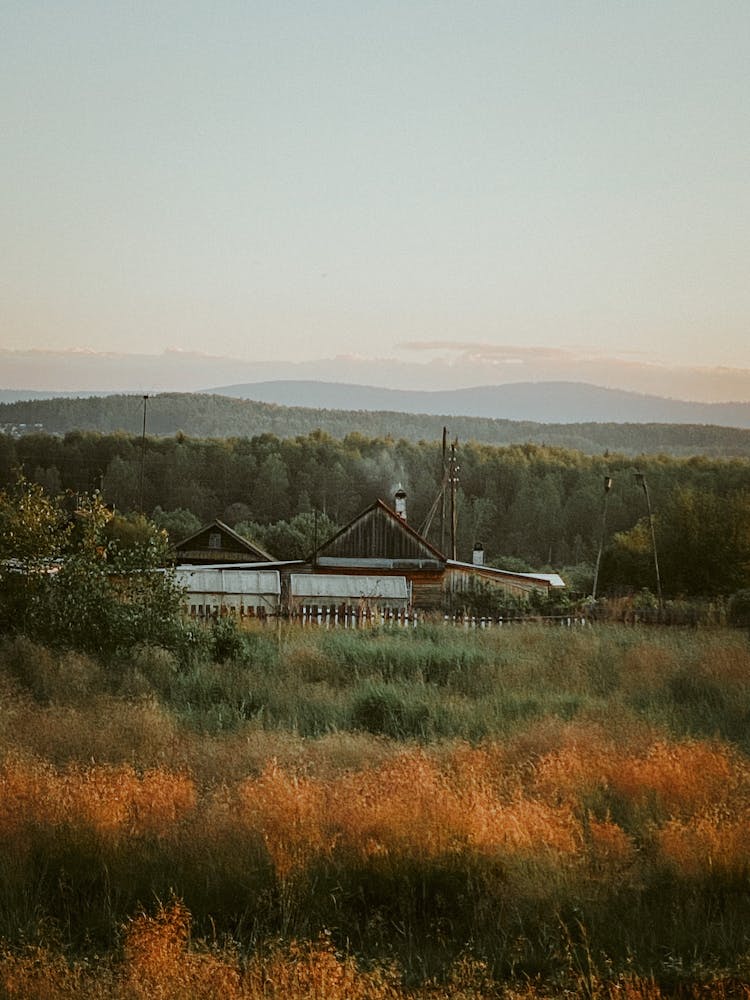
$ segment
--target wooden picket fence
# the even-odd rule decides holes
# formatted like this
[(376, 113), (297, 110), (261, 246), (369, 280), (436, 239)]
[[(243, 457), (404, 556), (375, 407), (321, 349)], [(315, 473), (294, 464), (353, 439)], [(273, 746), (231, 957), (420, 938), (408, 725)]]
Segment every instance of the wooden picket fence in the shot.
[(466, 629), (491, 629), (531, 623), (560, 626), (570, 628), (586, 626), (588, 622), (584, 616), (573, 615), (476, 616), (460, 613), (438, 615), (413, 609), (381, 609), (369, 607), (304, 605), (293, 611), (289, 616), (290, 620), (309, 627), (340, 628), (367, 628), (379, 626), (416, 627), (420, 624), (446, 623)]

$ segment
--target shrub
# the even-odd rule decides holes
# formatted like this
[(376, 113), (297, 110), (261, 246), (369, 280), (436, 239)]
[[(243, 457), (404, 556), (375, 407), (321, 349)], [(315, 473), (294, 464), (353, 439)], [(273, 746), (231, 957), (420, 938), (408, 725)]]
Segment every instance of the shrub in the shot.
[(386, 685), (368, 685), (354, 701), (351, 718), (353, 727), (375, 734), (387, 735), (394, 738), (427, 737), (433, 726), (430, 710), (424, 702)]
[(227, 617), (218, 619), (211, 625), (211, 651), (214, 659), (219, 663), (223, 663), (229, 660), (242, 660), (246, 653), (246, 647), (244, 639), (234, 618)]

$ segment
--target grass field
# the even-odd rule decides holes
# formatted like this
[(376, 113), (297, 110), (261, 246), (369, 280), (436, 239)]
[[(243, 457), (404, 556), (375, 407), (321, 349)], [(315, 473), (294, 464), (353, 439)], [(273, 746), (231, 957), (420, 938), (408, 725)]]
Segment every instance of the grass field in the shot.
[(74, 653), (57, 653), (18, 638), (0, 645), (0, 997), (185, 997), (390, 998), (750, 996), (750, 644), (741, 632), (591, 626), (575, 630), (527, 625), (474, 634), (444, 626), (355, 632), (284, 628), (239, 635), (227, 630), (178, 659), (162, 649), (135, 647), (128, 657), (106, 665)]

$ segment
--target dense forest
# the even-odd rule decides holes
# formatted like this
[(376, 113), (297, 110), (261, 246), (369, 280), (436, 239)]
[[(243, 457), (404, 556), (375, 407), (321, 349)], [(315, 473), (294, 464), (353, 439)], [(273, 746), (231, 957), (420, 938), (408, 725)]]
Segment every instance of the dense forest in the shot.
[[(685, 457), (700, 454), (716, 457), (750, 457), (750, 430), (707, 425), (610, 423), (552, 424), (470, 417), (289, 407), (216, 395), (171, 393), (148, 398), (148, 433), (158, 436), (172, 436), (180, 432), (193, 437), (248, 437), (267, 434), (290, 438), (320, 430), (339, 440), (354, 432), (379, 437), (391, 436), (415, 442), (439, 439), (445, 422), (461, 440), (498, 445), (522, 444), (528, 442), (575, 449), (588, 454), (602, 454), (609, 450), (625, 454), (660, 453)], [(82, 431), (139, 433), (143, 416), (143, 398), (132, 394), (82, 398), (60, 398), (0, 404), (0, 429), (38, 426), (47, 433), (63, 434), (76, 430)]]
[[(745, 460), (679, 459), (662, 456), (596, 456), (531, 443), (501, 447), (470, 443), (459, 446), (458, 559), (469, 559), (475, 541), (483, 542), (488, 562), (515, 570), (548, 568), (565, 572), (572, 590), (589, 593), (602, 530), (605, 475), (614, 480), (607, 501), (601, 592), (625, 593), (656, 586), (645, 493), (634, 476), (637, 470), (646, 476), (665, 595), (712, 596), (731, 593), (747, 585), (750, 568), (750, 464)], [(408, 491), (408, 521), (420, 530), (441, 488), (442, 464), (440, 444), (350, 434), (338, 441), (318, 431), (292, 439), (265, 434), (250, 438), (194, 439), (182, 435), (146, 438), (144, 450), (139, 436), (73, 432), (62, 436), (31, 434), (16, 439), (0, 434), (0, 486), (12, 484), (20, 472), (51, 494), (100, 490), (106, 503), (123, 514), (146, 513), (176, 541), (216, 516), (259, 542), (280, 558), (304, 558), (318, 542), (379, 497), (389, 501), (398, 482)], [(439, 516), (428, 534), (440, 546)]]

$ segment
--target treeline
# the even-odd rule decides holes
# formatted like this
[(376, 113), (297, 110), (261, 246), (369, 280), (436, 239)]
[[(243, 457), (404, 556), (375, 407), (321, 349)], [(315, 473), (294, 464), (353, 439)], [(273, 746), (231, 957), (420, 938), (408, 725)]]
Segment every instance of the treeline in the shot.
[[(660, 456), (586, 456), (580, 452), (530, 444), (496, 447), (468, 442), (459, 448), (457, 556), (468, 561), (475, 542), (483, 542), (488, 561), (509, 569), (566, 569), (572, 590), (588, 593), (601, 536), (605, 475), (614, 478), (606, 512), (605, 551), (599, 591), (617, 593), (656, 587), (644, 492), (633, 474), (644, 473), (651, 498), (664, 592), (668, 595), (712, 596), (731, 593), (746, 584), (750, 570), (750, 463), (744, 460), (677, 459)], [(338, 441), (318, 431), (292, 439), (268, 435), (218, 440), (147, 436), (143, 452), (140, 436), (73, 432), (61, 437), (37, 433), (16, 439), (0, 435), (0, 485), (12, 484), (19, 471), (53, 495), (63, 491), (100, 491), (108, 504), (124, 514), (141, 508), (177, 540), (216, 516), (256, 539), (280, 557), (293, 558), (308, 554), (315, 530), (319, 541), (379, 497), (389, 501), (398, 482), (408, 491), (408, 522), (421, 531), (440, 489), (442, 466), (440, 444), (350, 434)], [(441, 546), (439, 510), (427, 536)]]
[[(644, 452), (686, 456), (701, 454), (716, 457), (750, 457), (750, 430), (706, 425), (611, 423), (552, 424), (471, 417), (288, 407), (209, 394), (172, 393), (150, 396), (147, 405), (148, 433), (158, 436), (171, 436), (181, 432), (194, 437), (248, 437), (266, 434), (287, 437), (306, 435), (317, 429), (339, 440), (353, 432), (379, 437), (391, 436), (415, 442), (438, 439), (446, 422), (461, 440), (497, 445), (519, 444), (529, 442), (579, 450), (589, 454), (602, 454), (608, 450), (634, 455)], [(0, 429), (41, 424), (46, 433), (59, 434), (80, 431), (139, 433), (143, 418), (143, 398), (136, 395), (116, 395), (99, 397), (46, 399), (0, 404)]]

